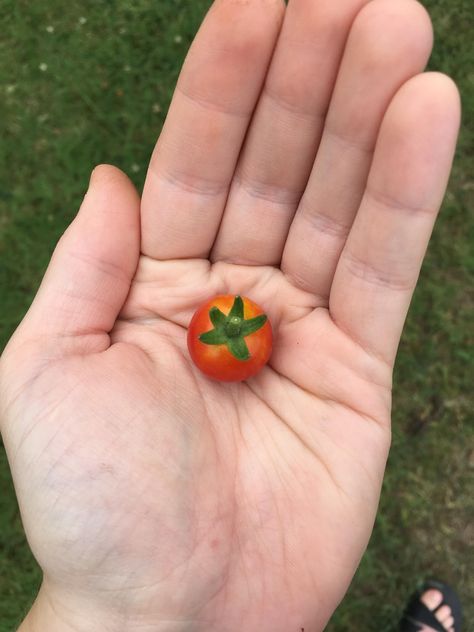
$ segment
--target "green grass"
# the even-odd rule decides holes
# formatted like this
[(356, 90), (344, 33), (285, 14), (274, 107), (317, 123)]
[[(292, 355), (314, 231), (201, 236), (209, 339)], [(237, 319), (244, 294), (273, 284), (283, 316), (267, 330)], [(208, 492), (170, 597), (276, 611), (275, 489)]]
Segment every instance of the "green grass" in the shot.
[[(131, 175), (139, 190), (142, 186), (147, 162), (160, 129), (184, 55), (209, 1), (167, 0), (86, 0), (80, 4), (51, 0), (35, 3), (25, 0), (0, 0), (2, 35), (0, 42), (0, 115), (2, 130), (0, 163), (0, 350), (29, 306), (56, 241), (78, 209), (93, 165), (102, 162), (114, 163)], [(463, 597), (468, 620), (474, 620), (474, 608), (470, 603), (474, 590), (473, 558), (474, 532), (474, 431), (470, 420), (472, 413), (474, 270), (474, 224), (472, 212), (474, 192), (473, 129), (464, 124), (448, 194), (432, 240), (402, 340), (395, 376), (394, 413), (394, 440), (373, 538), (348, 594), (328, 628), (329, 632), (394, 632), (400, 608), (418, 580), (434, 574), (455, 584)], [(0, 452), (0, 632), (10, 632), (17, 625), (37, 590), (40, 574), (25, 541), (4, 452)], [(474, 59), (470, 21), (470, 0), (430, 0), (425, 3), (435, 21), (436, 47), (429, 67), (451, 73), (461, 88), (464, 111), (472, 116), (474, 101)]]

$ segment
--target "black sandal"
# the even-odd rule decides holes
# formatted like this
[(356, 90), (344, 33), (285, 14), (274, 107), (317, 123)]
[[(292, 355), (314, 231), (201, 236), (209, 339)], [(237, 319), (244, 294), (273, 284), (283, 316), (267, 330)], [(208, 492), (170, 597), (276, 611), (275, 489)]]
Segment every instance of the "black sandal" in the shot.
[[(450, 586), (438, 581), (431, 580), (424, 583), (422, 587), (412, 596), (405, 609), (400, 625), (400, 632), (417, 632), (422, 629), (419, 624), (427, 625), (440, 632), (446, 632), (446, 630), (434, 615), (435, 612), (444, 605), (448, 605), (451, 609), (451, 615), (454, 620), (453, 625), (455, 632), (461, 632), (462, 616), (462, 610), (460, 601), (456, 593)], [(420, 599), (421, 595), (431, 589), (436, 589), (442, 593), (443, 599), (439, 606), (431, 611)]]

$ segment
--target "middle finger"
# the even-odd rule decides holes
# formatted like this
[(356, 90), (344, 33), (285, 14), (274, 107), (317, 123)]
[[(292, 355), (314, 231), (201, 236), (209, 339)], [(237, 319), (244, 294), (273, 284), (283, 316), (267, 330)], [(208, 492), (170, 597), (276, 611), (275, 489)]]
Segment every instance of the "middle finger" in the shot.
[(351, 23), (359, 10), (369, 0), (347, 0), (343, 3), (332, 0), (290, 0), (271, 65), (250, 126), (245, 144), (235, 172), (224, 215), (211, 255), (211, 260), (221, 260), (245, 264), (278, 264), (291, 220), (309, 175), (321, 134), (337, 71)]

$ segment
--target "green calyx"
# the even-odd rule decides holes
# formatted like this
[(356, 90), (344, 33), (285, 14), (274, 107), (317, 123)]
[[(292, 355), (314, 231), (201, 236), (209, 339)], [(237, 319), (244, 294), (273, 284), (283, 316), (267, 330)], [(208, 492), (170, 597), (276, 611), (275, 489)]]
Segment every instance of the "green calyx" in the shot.
[(220, 345), (225, 344), (234, 357), (242, 361), (250, 359), (250, 354), (247, 345), (245, 341), (245, 337), (261, 328), (267, 320), (267, 316), (264, 313), (248, 320), (244, 319), (244, 307), (242, 297), (237, 294), (231, 309), (227, 316), (214, 305), (209, 312), (209, 317), (214, 327), (215, 328), (200, 335), (199, 340), (205, 344), (216, 345)]

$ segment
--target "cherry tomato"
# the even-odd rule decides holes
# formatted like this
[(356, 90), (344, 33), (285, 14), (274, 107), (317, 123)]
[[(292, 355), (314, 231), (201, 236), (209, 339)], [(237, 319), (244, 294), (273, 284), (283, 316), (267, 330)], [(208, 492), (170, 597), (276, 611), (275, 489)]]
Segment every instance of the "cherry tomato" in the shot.
[(267, 316), (259, 306), (246, 297), (235, 295), (220, 295), (214, 297), (199, 307), (193, 316), (188, 329), (187, 342), (191, 358), (199, 369), (208, 376), (219, 381), (242, 381), (256, 374), (267, 362), (271, 354), (272, 344), (272, 328)]

